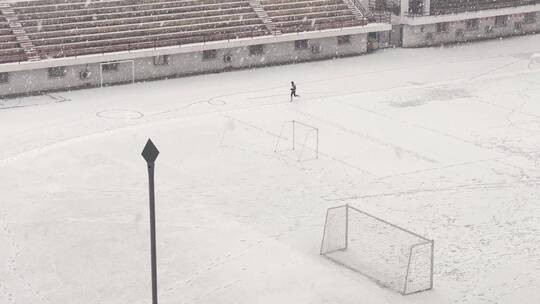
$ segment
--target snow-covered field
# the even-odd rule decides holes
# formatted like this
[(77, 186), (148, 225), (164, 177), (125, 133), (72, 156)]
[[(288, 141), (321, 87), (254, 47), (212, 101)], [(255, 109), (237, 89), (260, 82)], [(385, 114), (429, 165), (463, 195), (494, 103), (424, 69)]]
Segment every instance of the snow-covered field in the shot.
[[(145, 162), (139, 154), (149, 136), (162, 151), (156, 163), (159, 294), (161, 303), (374, 303), (540, 303), (540, 64), (527, 68), (529, 55), (540, 50), (540, 35), (440, 48), (387, 50), (361, 57), (185, 78), (0, 101), (0, 304), (69, 303), (93, 304), (150, 303), (150, 283), (147, 179)], [(318, 255), (326, 208), (347, 203), (435, 240), (434, 290), (404, 297)], [(320, 128), (320, 159), (300, 163), (273, 151), (283, 122), (294, 119)], [(296, 81), (301, 99), (288, 103), (289, 81)]]

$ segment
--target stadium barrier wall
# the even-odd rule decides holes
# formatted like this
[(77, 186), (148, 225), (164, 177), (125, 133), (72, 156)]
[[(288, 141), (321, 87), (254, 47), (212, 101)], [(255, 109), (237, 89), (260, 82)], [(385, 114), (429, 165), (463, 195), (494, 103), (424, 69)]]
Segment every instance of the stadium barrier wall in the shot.
[[(307, 61), (365, 54), (367, 50), (367, 34), (363, 33), (351, 35), (350, 43), (338, 45), (336, 37), (327, 37), (316, 39), (309, 39), (310, 47), (303, 49), (295, 49), (295, 41), (263, 44), (264, 54), (250, 55), (250, 45), (224, 49), (216, 49), (216, 55), (214, 59), (203, 59), (203, 51), (187, 53), (168, 54), (168, 65), (154, 65), (154, 56), (134, 58), (135, 70), (133, 74), (130, 65), (120, 64), (117, 71), (103, 72), (104, 85), (124, 83), (131, 83), (132, 73), (137, 81), (178, 77), (196, 74), (220, 72), (229, 70), (250, 68)], [(89, 87), (100, 87), (100, 65), (104, 62), (70, 65), (65, 67), (65, 76), (56, 78), (49, 77), (47, 68), (28, 70), (10, 71), (8, 83), (0, 84), (0, 97), (12, 96), (52, 91), (57, 91)], [(90, 71), (90, 76), (84, 80), (80, 76), (82, 71)], [(223, 60), (225, 55), (231, 55), (230, 63)]]
[[(540, 32), (540, 11), (524, 12), (511, 14), (512, 10), (494, 10), (493, 14), (486, 14), (485, 12), (473, 13), (463, 13), (451, 15), (429, 16), (409, 18), (409, 22), (402, 25), (403, 29), (401, 43), (401, 47), (420, 47), (471, 41), (489, 39)], [(508, 16), (507, 25), (501, 26), (495, 25), (496, 16)], [(474, 19), (478, 20), (478, 29), (467, 29), (466, 21)], [(535, 21), (530, 23), (525, 22), (525, 14), (533, 12), (536, 16)], [(437, 32), (437, 23), (448, 23), (448, 31)], [(540, 6), (535, 9), (540, 10)]]

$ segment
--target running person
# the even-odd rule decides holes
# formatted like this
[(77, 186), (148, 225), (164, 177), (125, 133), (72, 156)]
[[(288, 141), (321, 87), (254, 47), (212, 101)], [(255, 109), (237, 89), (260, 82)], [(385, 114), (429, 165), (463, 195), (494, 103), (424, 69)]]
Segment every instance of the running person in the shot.
[(295, 81), (291, 81), (291, 88), (290, 101), (291, 103), (293, 101), (293, 97), (298, 97), (300, 96), (296, 94), (296, 86), (294, 82)]

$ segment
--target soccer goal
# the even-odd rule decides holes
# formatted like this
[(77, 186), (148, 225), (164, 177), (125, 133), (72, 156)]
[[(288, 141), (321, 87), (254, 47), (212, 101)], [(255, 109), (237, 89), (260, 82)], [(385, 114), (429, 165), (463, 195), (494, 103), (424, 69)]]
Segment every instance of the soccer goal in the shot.
[(433, 288), (433, 275), (434, 241), (360, 210), (349, 205), (344, 205), (328, 209), (325, 224), (320, 254), (338, 264), (366, 276), (381, 285), (406, 295), (431, 289)]
[(286, 156), (287, 157), (292, 158), (298, 161), (305, 161), (317, 159), (319, 158), (319, 132), (318, 128), (312, 126), (295, 120), (288, 121), (283, 124), (275, 147), (275, 152)]
[(106, 62), (100, 63), (100, 86), (108, 85), (116, 83), (135, 83), (135, 67), (134, 60), (122, 60), (120, 61), (116, 61)]

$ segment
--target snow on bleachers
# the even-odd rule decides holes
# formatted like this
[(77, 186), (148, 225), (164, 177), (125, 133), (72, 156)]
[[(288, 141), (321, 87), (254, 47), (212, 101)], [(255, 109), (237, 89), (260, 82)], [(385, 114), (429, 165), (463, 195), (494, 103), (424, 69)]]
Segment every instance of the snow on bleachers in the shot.
[(42, 58), (71, 56), (124, 50), (186, 44), (198, 42), (256, 36), (268, 34), (261, 21), (246, 0), (210, 0), (188, 1), (138, 0), (84, 1), (42, 0), (29, 2), (19, 2), (13, 5), (21, 23)]
[(268, 13), (277, 29), (284, 33), (291, 32), (317, 30), (332, 28), (337, 28), (354, 26), (367, 24), (365, 20), (354, 15), (343, 0), (304, 0), (300, 1), (290, 0), (262, 0), (261, 2), (264, 8)]
[[(267, 11), (269, 20), (262, 20), (248, 0), (39, 0), (12, 2), (11, 6), (30, 41), (41, 58), (53, 58), (187, 44), (201, 42), (253, 37), (298, 31), (308, 31), (364, 25), (366, 20), (355, 15), (343, 0), (261, 0), (262, 8)], [(9, 27), (3, 28), (0, 19), (0, 51), (5, 52), (17, 46), (13, 38), (6, 38), (1, 34), (10, 32)]]

